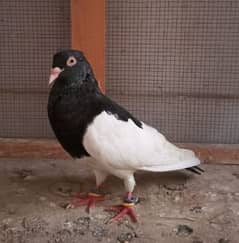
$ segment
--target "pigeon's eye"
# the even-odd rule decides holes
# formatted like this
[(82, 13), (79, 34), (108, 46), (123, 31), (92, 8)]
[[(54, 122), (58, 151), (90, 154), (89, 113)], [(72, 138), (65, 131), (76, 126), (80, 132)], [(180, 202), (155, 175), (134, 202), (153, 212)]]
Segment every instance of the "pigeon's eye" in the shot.
[(77, 62), (76, 58), (73, 56), (72, 56), (68, 58), (67, 63), (68, 66), (74, 66)]

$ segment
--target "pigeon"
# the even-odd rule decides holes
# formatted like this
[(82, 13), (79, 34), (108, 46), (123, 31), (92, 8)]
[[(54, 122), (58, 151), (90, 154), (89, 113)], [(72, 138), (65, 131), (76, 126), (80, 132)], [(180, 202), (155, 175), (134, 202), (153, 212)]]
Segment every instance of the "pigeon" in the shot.
[(97, 202), (104, 200), (104, 196), (99, 192), (99, 188), (109, 174), (113, 175), (123, 180), (126, 191), (126, 195), (120, 205), (112, 206), (109, 210), (115, 210), (116, 214), (111, 220), (116, 221), (121, 220), (126, 214), (136, 223), (137, 219), (134, 209), (134, 205), (140, 200), (132, 195), (135, 185), (134, 173), (137, 171), (143, 171), (162, 172), (186, 169), (197, 174), (201, 174), (204, 170), (199, 167), (200, 161), (193, 151), (180, 148), (170, 142), (157, 130), (137, 118), (124, 108), (108, 97), (101, 91), (90, 64), (82, 52), (77, 50), (64, 50), (54, 54), (53, 61), (49, 82), (50, 88), (48, 102), (48, 113), (49, 121), (57, 139), (64, 149), (75, 159), (89, 158), (88, 163), (90, 168), (92, 168), (96, 178), (96, 189), (85, 195), (78, 195), (72, 202), (71, 207), (86, 205), (88, 209)]

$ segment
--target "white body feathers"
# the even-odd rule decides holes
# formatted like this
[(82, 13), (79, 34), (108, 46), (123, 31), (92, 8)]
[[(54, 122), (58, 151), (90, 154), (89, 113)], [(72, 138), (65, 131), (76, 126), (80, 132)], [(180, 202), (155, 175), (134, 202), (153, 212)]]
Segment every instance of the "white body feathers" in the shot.
[(125, 184), (128, 191), (132, 191), (135, 183), (134, 181), (133, 174), (136, 170), (161, 171), (169, 171), (182, 169), (198, 165), (200, 162), (193, 152), (189, 150), (179, 148), (165, 139), (165, 137), (155, 129), (143, 123), (142, 128), (138, 127), (130, 118), (127, 122), (118, 119), (113, 115), (104, 111), (97, 116), (96, 116), (92, 123), (89, 125), (83, 138), (83, 144), (87, 152), (97, 161), (92, 166), (99, 172), (112, 174), (125, 180)]

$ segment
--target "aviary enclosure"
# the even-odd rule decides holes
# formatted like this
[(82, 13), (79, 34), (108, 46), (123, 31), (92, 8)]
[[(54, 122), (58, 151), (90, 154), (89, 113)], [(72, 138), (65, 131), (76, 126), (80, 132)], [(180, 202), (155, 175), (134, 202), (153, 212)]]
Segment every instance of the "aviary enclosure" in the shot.
[[(235, 0), (207, 0), (199, 1), (181, 0), (131, 0), (71, 0), (33, 1), (29, 0), (15, 1), (1, 0), (0, 5), (0, 51), (0, 157), (10, 159), (65, 159), (69, 158), (55, 141), (47, 119), (48, 77), (53, 55), (57, 50), (73, 48), (82, 50), (94, 67), (95, 73), (102, 89), (109, 96), (127, 108), (140, 119), (155, 127), (172, 141), (185, 147), (192, 148), (206, 164), (211, 162), (219, 170), (218, 164), (229, 164), (226, 169), (238, 170), (239, 156), (239, 2)], [(141, 242), (139, 238), (136, 242)]]

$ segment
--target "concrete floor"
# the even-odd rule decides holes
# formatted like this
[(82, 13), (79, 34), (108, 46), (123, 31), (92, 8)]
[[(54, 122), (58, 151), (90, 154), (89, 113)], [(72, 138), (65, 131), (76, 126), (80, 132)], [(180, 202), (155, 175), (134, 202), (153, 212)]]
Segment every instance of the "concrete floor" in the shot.
[(113, 216), (103, 210), (105, 206), (120, 202), (124, 189), (122, 181), (114, 177), (109, 177), (104, 185), (104, 189), (109, 195), (107, 200), (87, 214), (84, 208), (79, 208), (67, 210), (65, 206), (70, 200), (70, 196), (76, 192), (88, 190), (94, 186), (94, 179), (84, 164), (80, 165), (73, 161), (27, 160), (0, 159), (0, 242), (33, 243), (37, 242), (41, 243), (104, 242), (134, 242), (145, 243), (150, 242), (175, 243), (239, 243), (239, 166), (202, 165), (206, 172), (200, 176), (184, 171), (169, 173), (136, 173), (137, 186), (134, 194), (141, 198), (141, 202), (135, 207), (139, 220), (139, 224), (133, 224), (127, 218), (118, 224), (110, 224), (109, 220)]

